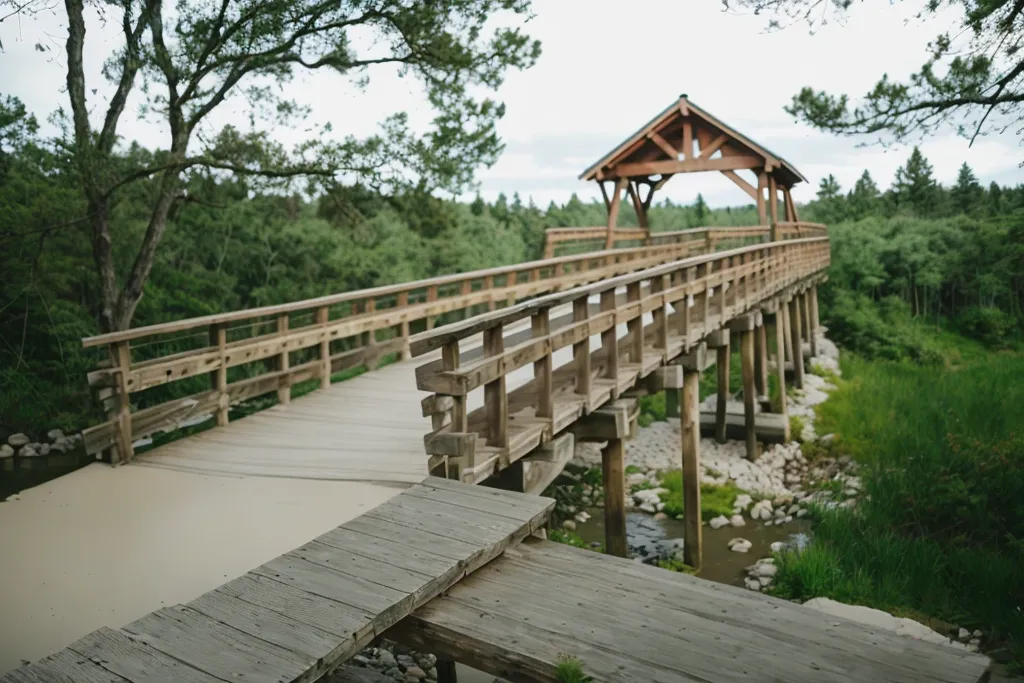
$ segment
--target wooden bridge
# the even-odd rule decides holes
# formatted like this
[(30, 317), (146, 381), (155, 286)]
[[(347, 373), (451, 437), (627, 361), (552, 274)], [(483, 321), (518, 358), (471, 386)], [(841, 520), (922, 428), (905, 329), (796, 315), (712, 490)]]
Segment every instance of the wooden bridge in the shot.
[[(815, 355), (818, 323), (816, 287), (826, 276), (830, 247), (824, 226), (799, 222), (787, 188), (801, 177), (788, 165), (682, 99), (587, 173), (615, 183), (603, 250), (130, 330), (86, 339), (85, 346), (105, 349), (105, 361), (88, 378), (108, 407), (108, 420), (85, 431), (86, 447), (123, 471), (149, 467), (203, 477), (278, 478), (398, 485), (378, 507), (337, 520), (304, 544), (240, 576), (235, 572), (123, 626), (96, 616), (69, 647), (7, 673), (2, 683), (84, 682), (125, 683), (247, 681), (312, 681), (338, 670), (341, 681), (373, 681), (368, 672), (338, 668), (374, 638), (385, 635), (446, 657), (438, 678), (452, 682), (455, 659), (516, 682), (552, 681), (560, 656), (575, 655), (598, 681), (885, 681), (969, 683), (984, 677), (988, 658), (908, 640), (757, 594), (635, 564), (626, 557), (624, 451), (634, 423), (636, 395), (667, 390), (681, 423), (680, 460), (685, 480), (685, 561), (701, 566), (698, 381), (702, 371), (717, 362), (719, 400), (713, 426), (718, 440), (726, 438), (730, 347), (738, 342), (743, 368), (743, 433), (749, 458), (758, 458), (761, 429), (787, 434), (785, 390), (772, 413), (755, 414), (755, 403), (768, 404), (769, 347), (766, 322), (773, 321), (778, 382), (802, 385), (804, 354)], [(762, 225), (655, 233), (644, 230), (638, 246), (616, 249), (615, 218), (625, 190), (643, 215), (657, 182), (641, 200), (637, 178), (680, 171), (758, 169), (757, 203)], [(577, 439), (602, 442), (608, 555), (572, 549), (543, 540), (553, 502), (535, 495), (559, 474)], [(678, 133), (683, 141), (672, 164), (651, 157)], [(247, 416), (238, 415), (238, 406), (267, 395), (277, 404)], [(151, 447), (183, 426), (207, 430)], [(788, 221), (776, 220), (780, 188)], [(583, 229), (574, 238), (592, 241), (594, 229)], [(567, 241), (564, 231), (550, 233), (554, 244)], [(350, 378), (353, 367), (373, 370)]]

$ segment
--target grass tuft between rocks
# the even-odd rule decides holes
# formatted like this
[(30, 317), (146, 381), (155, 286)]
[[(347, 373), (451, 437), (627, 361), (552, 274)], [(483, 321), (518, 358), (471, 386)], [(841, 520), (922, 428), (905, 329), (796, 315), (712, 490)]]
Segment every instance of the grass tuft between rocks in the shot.
[(559, 683), (591, 683), (594, 679), (585, 673), (582, 662), (578, 658), (569, 656), (563, 656), (556, 667), (555, 674), (555, 680)]
[[(737, 496), (743, 492), (733, 484), (719, 485), (701, 483), (701, 509), (702, 519), (706, 521), (721, 515), (729, 517), (733, 514), (733, 507)], [(674, 470), (663, 474), (661, 481), (662, 488), (668, 489), (668, 493), (662, 493), (660, 497), (664, 505), (664, 512), (672, 517), (677, 517), (684, 513), (683, 489), (683, 480), (682, 471)]]

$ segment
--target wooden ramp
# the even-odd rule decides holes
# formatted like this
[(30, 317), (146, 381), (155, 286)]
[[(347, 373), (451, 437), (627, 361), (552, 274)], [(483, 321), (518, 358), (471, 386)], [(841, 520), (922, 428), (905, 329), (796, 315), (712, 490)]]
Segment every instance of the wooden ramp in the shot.
[(264, 565), (188, 603), (160, 609), (119, 629), (101, 628), (52, 655), (8, 673), (0, 683), (219, 683), (226, 681), (277, 683), (317, 680), (404, 617), (545, 524), (555, 501), (547, 499), (429, 478), (373, 510)]
[(576, 656), (596, 682), (663, 683), (698, 681), (705, 683), (974, 683), (986, 677), (988, 657), (913, 640), (753, 592), (550, 542), (529, 539), (404, 620), (388, 636), (424, 650), (448, 657), (517, 683), (554, 682), (554, 669), (562, 656)]

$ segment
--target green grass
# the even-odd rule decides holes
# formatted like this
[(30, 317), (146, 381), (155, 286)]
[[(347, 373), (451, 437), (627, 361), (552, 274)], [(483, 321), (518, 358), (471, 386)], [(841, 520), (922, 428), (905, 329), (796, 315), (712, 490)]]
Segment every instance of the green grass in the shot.
[(805, 425), (802, 417), (798, 415), (793, 415), (789, 417), (790, 432), (790, 436), (794, 441), (802, 442), (802, 437), (803, 429)]
[(813, 545), (800, 554), (780, 557), (775, 589), (778, 595), (803, 600), (820, 595), (902, 613), (913, 613), (972, 629), (980, 628), (996, 640), (1003, 640), (1017, 661), (1024, 661), (1024, 532), (1024, 373), (1024, 357), (1008, 353), (975, 355), (973, 344), (940, 337), (930, 343), (960, 352), (955, 369), (909, 363), (870, 362), (852, 356), (843, 358), (843, 379), (829, 401), (818, 407), (817, 432), (840, 434), (835, 448), (858, 459), (866, 495), (855, 513), (847, 510), (817, 511)]
[(680, 560), (668, 558), (669, 559), (660, 559), (656, 562), (658, 567), (667, 570), (690, 575), (696, 575), (698, 570), (686, 564)]
[(637, 421), (640, 427), (646, 427), (656, 421), (667, 421), (665, 392), (659, 392), (657, 393), (640, 397), (640, 409)]
[(559, 683), (590, 683), (594, 680), (584, 672), (583, 663), (577, 658), (564, 655), (555, 668), (555, 680)]
[[(733, 485), (729, 484), (722, 486), (701, 483), (701, 512), (703, 521), (709, 520), (720, 515), (731, 516), (735, 499), (742, 491)], [(661, 486), (669, 491), (661, 495), (665, 513), (672, 517), (676, 517), (684, 513), (683, 488), (682, 471), (676, 470), (667, 473), (663, 476)]]

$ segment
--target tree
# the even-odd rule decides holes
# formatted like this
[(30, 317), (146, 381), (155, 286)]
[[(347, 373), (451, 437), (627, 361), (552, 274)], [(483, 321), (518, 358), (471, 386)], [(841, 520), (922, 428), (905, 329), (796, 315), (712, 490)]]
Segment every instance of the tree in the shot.
[(860, 219), (876, 213), (878, 209), (880, 193), (877, 186), (869, 172), (866, 169), (856, 182), (854, 187), (849, 196), (849, 209), (854, 219)]
[(706, 224), (709, 213), (708, 207), (701, 193), (698, 193), (694, 206), (694, 217), (695, 227), (703, 226)]
[(829, 174), (826, 178), (821, 179), (817, 193), (817, 200), (814, 211), (816, 218), (824, 223), (833, 223), (844, 219), (844, 201), (839, 183), (833, 175)]
[[(901, 142), (910, 138), (929, 135), (945, 124), (956, 124), (961, 135), (973, 140), (981, 133), (1016, 128), (1019, 135), (1024, 134), (1024, 108), (1024, 52), (1021, 48), (1024, 34), (1024, 4), (1018, 0), (933, 0), (925, 4), (917, 17), (926, 18), (950, 6), (960, 6), (964, 13), (958, 24), (939, 34), (929, 46), (927, 57), (921, 68), (904, 82), (896, 82), (884, 74), (857, 106), (851, 106), (848, 94), (834, 95), (805, 88), (793, 98), (787, 111), (820, 129), (846, 135), (881, 135), (880, 142)], [(770, 14), (770, 27), (778, 28), (791, 21), (805, 21), (813, 30), (836, 15), (842, 15), (854, 4), (852, 0), (723, 0), (727, 7), (731, 5)]]
[[(493, 164), (502, 148), (495, 126), (504, 106), (478, 94), (499, 87), (508, 68), (529, 68), (539, 55), (539, 44), (516, 28), (499, 28), (489, 35), (483, 32), (492, 16), (503, 10), (518, 18), (529, 14), (530, 0), (442, 0), (425, 4), (398, 0), (250, 0), (209, 2), (182, 0), (168, 10), (162, 0), (124, 0), (99, 6), (123, 27), (123, 43), (109, 58), (103, 71), (115, 90), (107, 103), (96, 102), (96, 85), (87, 83), (83, 61), (86, 36), (85, 0), (65, 0), (68, 36), (66, 46), (67, 90), (71, 115), (64, 132), (85, 202), (99, 287), (98, 319), (103, 330), (127, 329), (140, 300), (173, 208), (194, 199), (185, 192), (192, 177), (226, 172), (246, 177), (252, 186), (289, 187), (295, 178), (313, 176), (331, 182), (343, 174), (375, 189), (396, 191), (404, 187), (459, 191), (471, 181), (476, 166)], [(435, 115), (431, 129), (419, 136), (410, 131), (403, 111), (384, 119), (379, 134), (360, 140), (350, 136), (334, 144), (322, 129), (291, 150), (275, 142), (256, 124), (295, 125), (310, 112), (282, 94), (282, 87), (301, 70), (332, 70), (365, 85), (372, 70), (388, 65), (420, 79)], [(144, 101), (144, 112), (166, 124), (168, 138), (147, 165), (129, 164), (118, 154), (119, 129), (130, 95), (138, 93)], [(145, 232), (126, 273), (117, 272), (111, 220), (119, 196), (141, 183), (150, 195)], [(242, 98), (249, 104), (250, 130), (227, 127), (219, 133), (199, 132), (215, 109)], [(0, 0), (0, 15), (30, 14), (50, 9), (43, 0)], [(368, 51), (356, 48), (356, 34), (375, 37)]]
[(951, 189), (951, 197), (954, 209), (960, 213), (971, 214), (977, 207), (983, 197), (983, 190), (972, 170), (965, 161), (959, 169), (956, 185)]
[(929, 216), (935, 214), (938, 203), (938, 187), (932, 175), (932, 166), (920, 151), (918, 147), (914, 147), (908, 161), (904, 166), (897, 169), (894, 187), (898, 206), (912, 209), (917, 216)]

